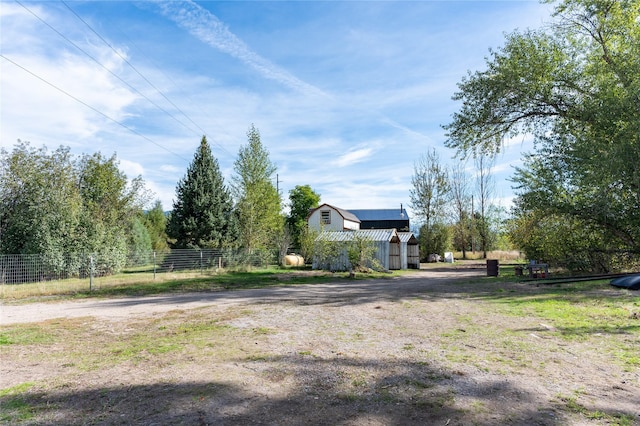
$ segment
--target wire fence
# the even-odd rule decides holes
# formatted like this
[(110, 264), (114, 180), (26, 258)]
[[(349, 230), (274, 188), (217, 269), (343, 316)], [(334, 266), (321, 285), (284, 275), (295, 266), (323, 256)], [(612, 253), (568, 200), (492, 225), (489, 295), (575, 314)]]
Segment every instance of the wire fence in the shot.
[(222, 269), (237, 269), (251, 267), (265, 267), (277, 263), (277, 253), (262, 251), (200, 249), (177, 249), (164, 252), (132, 252), (124, 256), (117, 253), (83, 254), (74, 253), (66, 254), (20, 254), (0, 255), (0, 288), (6, 290), (8, 286), (37, 285), (41, 286), (54, 285), (74, 286), (83, 289), (92, 289), (106, 281), (134, 281), (136, 276), (141, 279), (150, 280), (165, 275), (187, 274), (192, 275), (209, 273)]

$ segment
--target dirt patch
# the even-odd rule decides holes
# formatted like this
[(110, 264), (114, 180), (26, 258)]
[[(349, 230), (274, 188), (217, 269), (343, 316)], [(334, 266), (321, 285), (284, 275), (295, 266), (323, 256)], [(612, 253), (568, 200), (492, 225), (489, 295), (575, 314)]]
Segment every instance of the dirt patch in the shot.
[[(431, 269), (393, 280), (351, 281), (241, 291), (8, 306), (2, 308), (3, 335), (8, 340), (27, 335), (30, 344), (3, 344), (0, 388), (29, 387), (14, 398), (10, 391), (3, 398), (14, 414), (6, 421), (16, 424), (211, 424), (440, 425), (499, 424), (531, 425), (636, 424), (640, 419), (640, 369), (615, 360), (609, 350), (617, 345), (639, 345), (637, 334), (595, 333), (582, 339), (562, 339), (553, 323), (531, 315), (515, 316), (505, 311), (496, 300), (501, 294), (518, 294), (524, 299), (544, 290), (534, 285), (478, 280), (484, 269)], [(21, 404), (30, 412), (19, 417)], [(633, 293), (625, 296), (637, 301)]]

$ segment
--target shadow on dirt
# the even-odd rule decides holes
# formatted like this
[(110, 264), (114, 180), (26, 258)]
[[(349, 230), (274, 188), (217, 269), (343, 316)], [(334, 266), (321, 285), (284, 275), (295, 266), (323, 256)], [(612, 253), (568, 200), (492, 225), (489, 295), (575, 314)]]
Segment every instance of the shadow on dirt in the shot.
[[(256, 393), (239, 386), (212, 380), (195, 382), (106, 387), (77, 391), (66, 388), (49, 393), (24, 394), (19, 397), (3, 396), (0, 400), (4, 407), (5, 421), (18, 418), (20, 410), (30, 412), (32, 424), (103, 425), (129, 424), (142, 425), (170, 424), (175, 425), (298, 425), (303, 424), (326, 425), (354, 424), (395, 425), (449, 425), (472, 424), (551, 425), (568, 424), (563, 412), (550, 405), (542, 406), (533, 394), (504, 380), (482, 382), (470, 380), (461, 373), (441, 370), (422, 363), (404, 362), (384, 363), (374, 360), (354, 360), (338, 356), (330, 359), (321, 359), (310, 356), (290, 356), (274, 360), (236, 361), (250, 372), (250, 380), (263, 382), (271, 392)], [(622, 413), (607, 413), (617, 417)]]

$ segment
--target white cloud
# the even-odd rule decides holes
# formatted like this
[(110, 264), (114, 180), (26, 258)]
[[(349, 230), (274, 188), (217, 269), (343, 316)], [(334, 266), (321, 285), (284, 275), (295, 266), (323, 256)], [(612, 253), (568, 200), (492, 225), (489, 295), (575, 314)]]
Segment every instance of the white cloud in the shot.
[(339, 157), (333, 164), (339, 167), (344, 167), (352, 165), (364, 161), (371, 156), (373, 152), (373, 148), (360, 148), (346, 153)]
[[(59, 36), (39, 23), (26, 10), (12, 10), (10, 20), (3, 16), (2, 52), (6, 59), (2, 59), (2, 72), (0, 78), (2, 90), (2, 145), (12, 144), (17, 139), (30, 140), (37, 144), (47, 143), (53, 145), (66, 144), (73, 145), (74, 141), (91, 138), (106, 127), (117, 126), (103, 115), (119, 121), (128, 117), (127, 109), (139, 98), (117, 83), (111, 74), (74, 48), (46, 49), (47, 44), (60, 42)], [(121, 66), (122, 59), (106, 46), (100, 48), (83, 41), (85, 47), (114, 69)], [(41, 35), (41, 37), (19, 37), (22, 32)], [(4, 24), (11, 20), (9, 27)]]
[(123, 159), (119, 159), (120, 166), (119, 168), (123, 171), (128, 178), (134, 178), (138, 176), (144, 176), (144, 167), (139, 163)]

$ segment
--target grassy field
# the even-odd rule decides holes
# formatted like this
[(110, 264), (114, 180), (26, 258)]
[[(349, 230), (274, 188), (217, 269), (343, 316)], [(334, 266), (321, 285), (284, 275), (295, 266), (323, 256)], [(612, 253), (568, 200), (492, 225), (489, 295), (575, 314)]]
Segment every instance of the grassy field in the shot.
[[(326, 282), (340, 278), (348, 278), (348, 273), (313, 272), (306, 268), (290, 268), (270, 267), (241, 272), (235, 271), (193, 271), (158, 274), (129, 270), (119, 274), (94, 278), (90, 287), (88, 280), (71, 279), (12, 285), (8, 284), (0, 285), (0, 299), (8, 302), (52, 297), (63, 298), (76, 298), (122, 296), (139, 296), (155, 294), (182, 292), (215, 291), (265, 287), (284, 284), (309, 284)], [(397, 271), (392, 273), (378, 272), (363, 274), (356, 274), (355, 279), (387, 278), (401, 275), (408, 271)]]

